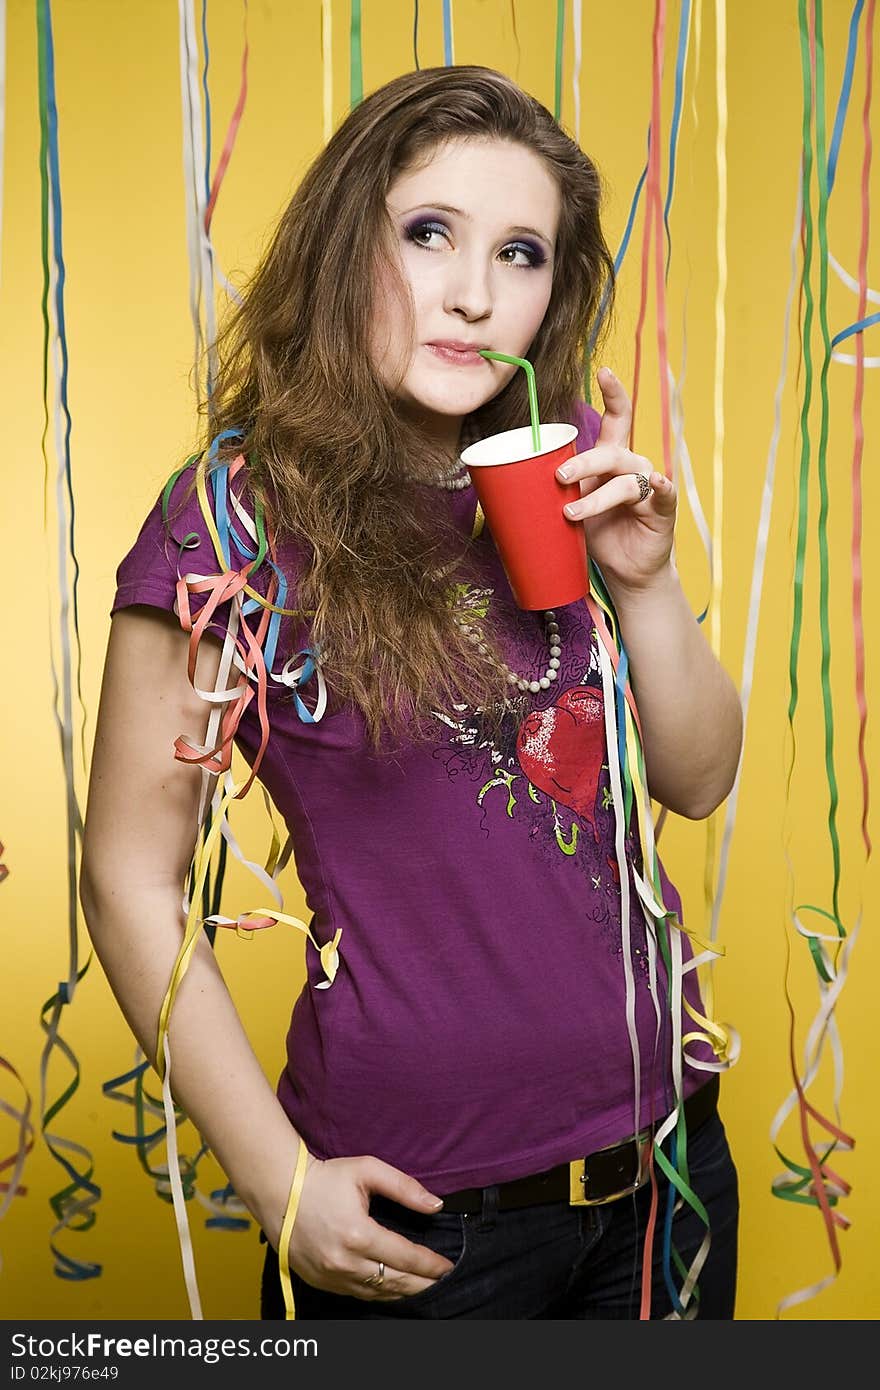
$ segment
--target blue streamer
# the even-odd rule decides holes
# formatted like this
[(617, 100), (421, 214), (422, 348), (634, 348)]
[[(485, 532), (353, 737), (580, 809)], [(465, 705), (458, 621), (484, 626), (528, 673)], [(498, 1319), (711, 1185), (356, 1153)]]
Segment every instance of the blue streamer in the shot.
[[(41, 192), (41, 254), (43, 262), (43, 294), (42, 309), (44, 324), (43, 380), (44, 406), (47, 393), (49, 345), (48, 298), (48, 213), (51, 208), (52, 248), (56, 270), (54, 303), (56, 330), (61, 356), (60, 398), (65, 420), (63, 447), (64, 469), (69, 515), (68, 550), (73, 568), (72, 601), (77, 693), (82, 714), (83, 764), (86, 760), (84, 741), (85, 712), (81, 687), (81, 648), (78, 605), (79, 566), (75, 546), (75, 506), (73, 493), (70, 443), (72, 424), (68, 396), (69, 359), (64, 306), (66, 271), (63, 254), (62, 211), (53, 34), (49, 0), (37, 0), (36, 13), (39, 62), (40, 162)], [(78, 970), (78, 898), (76, 884), (76, 841), (82, 830), (82, 819), (75, 792), (72, 747), (69, 671), (65, 669), (65, 709), (63, 719), (58, 712), (58, 684), (55, 678), (54, 712), (61, 739), (65, 775), (70, 966), (69, 974), (77, 983), (84, 975), (93, 957), (91, 952), (82, 970)], [(72, 1178), (71, 1188), (50, 1196), (51, 1205), (63, 1227), (81, 1232), (90, 1228), (96, 1218), (91, 1206), (80, 1199), (75, 1204), (87, 1208), (78, 1226), (69, 1225), (72, 1194), (83, 1189), (94, 1204), (102, 1196), (100, 1187), (91, 1181), (92, 1155), (85, 1149), (89, 1171), (81, 1175), (53, 1145), (45, 1127), (69, 1097), (67, 1091), (43, 1113), (43, 1130), (50, 1152)], [(74, 1090), (79, 1084), (79, 1067), (75, 1056), (56, 1029), (62, 1009), (71, 1002), (71, 981), (65, 981), (41, 1010), (41, 1024), (52, 1045), (59, 1048), (73, 1067), (75, 1077)], [(56, 1277), (79, 1281), (100, 1276), (102, 1265), (73, 1259), (60, 1252), (50, 1238)], [(67, 620), (66, 604), (61, 613), (62, 630)], [(52, 1008), (53, 1019), (48, 1025), (44, 1014)]]
[(856, 0), (850, 22), (846, 60), (829, 153), (827, 168), (827, 181), (829, 198), (835, 180), (837, 161), (837, 157), (850, 98), (858, 35), (858, 27), (863, 7), (864, 0)]
[(204, 172), (205, 199), (207, 204), (210, 198), (211, 137), (211, 106), (208, 82), (209, 58), (209, 48), (207, 26), (207, 8), (208, 0), (203, 0), (202, 9), (202, 31), (204, 59), (202, 82), (205, 103), (206, 125), (206, 152)]
[(664, 226), (666, 233), (667, 253), (664, 280), (667, 285), (671, 261), (672, 243), (669, 216), (674, 191), (677, 144), (683, 98), (683, 85), (690, 17), (691, 0), (683, 0), (680, 16), (678, 44), (676, 62), (674, 100), (669, 143), (669, 172), (666, 199), (664, 205)]
[(55, 312), (62, 362), (60, 395), (66, 421), (64, 440), (65, 474), (70, 515), (69, 535), (70, 553), (74, 569), (72, 592), (77, 655), (77, 675), (78, 691), (82, 705), (80, 678), (81, 666), (79, 629), (78, 596), (79, 565), (75, 551), (75, 510), (70, 453), (70, 439), (72, 424), (68, 399), (69, 358), (67, 345), (64, 303), (64, 290), (66, 272), (62, 249), (62, 208), (60, 182), (57, 114), (55, 94), (54, 53), (49, 0), (38, 0), (42, 13), (46, 43), (48, 167), (52, 206), (53, 250), (57, 269), (55, 293)]
[(444, 64), (447, 66), (453, 65), (454, 61), (453, 57), (452, 38), (452, 25), (451, 0), (443, 0), (443, 31), (444, 53)]
[(871, 315), (851, 325), (837, 334), (831, 341), (832, 348), (839, 343), (847, 338), (863, 331), (863, 330), (880, 322), (880, 312)]
[(618, 754), (619, 764), (622, 769), (627, 768), (628, 762), (626, 746), (625, 709), (625, 687), (628, 670), (628, 655), (618, 629), (618, 638), (619, 658), (618, 667), (615, 677), (615, 699), (618, 741)]

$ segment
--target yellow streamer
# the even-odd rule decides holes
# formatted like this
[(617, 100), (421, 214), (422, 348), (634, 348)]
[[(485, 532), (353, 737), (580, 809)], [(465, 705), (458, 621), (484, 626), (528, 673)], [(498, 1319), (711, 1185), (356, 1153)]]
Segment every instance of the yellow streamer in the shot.
[(222, 799), (218, 814), (215, 818), (208, 833), (197, 846), (194, 858), (195, 879), (186, 922), (184, 936), (159, 1015), (155, 1068), (160, 1078), (164, 1080), (165, 1067), (163, 1042), (171, 1010), (176, 994), (188, 968), (202, 924), (198, 912), (202, 889), (207, 873), (213, 848), (220, 834), (222, 821), (227, 808), (241, 786), (233, 786)]
[[(642, 774), (643, 762), (634, 718), (629, 703), (625, 699), (624, 710), (626, 747), (637, 817), (637, 824), (643, 865), (652, 880), (656, 879), (655, 860), (648, 847), (645, 818), (650, 803)], [(713, 1019), (714, 1003), (710, 996), (706, 1017), (693, 1008), (682, 992), (682, 1004), (689, 1017), (705, 1031), (698, 1033), (689, 1033), (684, 1041), (702, 1040), (706, 1042), (721, 1061), (728, 1061), (731, 1054), (731, 1038), (726, 1029)], [(675, 928), (689, 937), (696, 954), (706, 952), (715, 956), (723, 954), (722, 950), (708, 942), (695, 931), (679, 920), (677, 914), (672, 913), (661, 900), (658, 905)], [(614, 612), (603, 601), (599, 593), (593, 593), (595, 601), (609, 619), (612, 640), (617, 643), (616, 620)]]
[[(727, 128), (726, 58), (726, 0), (716, 0), (715, 13), (716, 43), (716, 88), (717, 122), (716, 153), (718, 195), (716, 239), (718, 268), (716, 300), (716, 332), (714, 390), (715, 421), (713, 463), (712, 591), (711, 600), (710, 643), (717, 660), (721, 658), (723, 500), (724, 398), (724, 373), (726, 349), (725, 301), (727, 284), (726, 224), (727, 220), (727, 171), (726, 150)], [(704, 900), (707, 921), (711, 923), (713, 917), (717, 811), (707, 817), (704, 877)], [(714, 1014), (714, 982), (711, 968), (703, 972), (698, 969), (701, 987), (709, 1014)]]
[[(228, 806), (244, 783), (231, 786), (223, 797), (208, 834), (197, 847), (194, 859), (195, 880), (183, 939), (159, 1015), (156, 1067), (160, 1079), (164, 1079), (164, 1051), (163, 1042), (174, 1001), (191, 959), (202, 924), (198, 908), (213, 849), (219, 837)], [(299, 919), (273, 909), (259, 909), (243, 914), (239, 922), (249, 917), (267, 917), (296, 927), (306, 935), (318, 951), (327, 979), (315, 987), (324, 989), (333, 983), (338, 966), (338, 945), (342, 928), (338, 929), (332, 941), (320, 946), (313, 936), (307, 924)]]
[(293, 1230), (306, 1171), (308, 1151), (304, 1142), (300, 1138), (300, 1143), (296, 1167), (281, 1232), (278, 1251), (279, 1269), (286, 1311), (286, 1319), (295, 1319), (295, 1307), (289, 1269), (289, 1245)]
[[(196, 466), (196, 477), (197, 491), (205, 522), (215, 548), (215, 554), (223, 572), (226, 573), (226, 562), (219, 534), (208, 498), (206, 485), (207, 469), (206, 461), (203, 456)], [(313, 616), (314, 611), (284, 609), (272, 604), (261, 594), (246, 584), (243, 589), (248, 596), (256, 600), (262, 607), (285, 616)]]

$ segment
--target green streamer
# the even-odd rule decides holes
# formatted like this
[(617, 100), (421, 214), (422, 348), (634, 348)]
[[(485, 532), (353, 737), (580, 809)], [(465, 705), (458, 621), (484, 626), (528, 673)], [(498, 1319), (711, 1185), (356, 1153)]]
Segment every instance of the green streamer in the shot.
[(554, 117), (558, 123), (561, 118), (563, 66), (564, 36), (565, 30), (565, 0), (557, 0), (556, 44), (555, 67), (555, 90)]
[(361, 18), (361, 0), (351, 0), (350, 41), (350, 105), (352, 109), (361, 103), (363, 97)]
[(817, 168), (819, 195), (818, 230), (820, 249), (820, 322), (824, 346), (821, 379), (822, 408), (818, 454), (818, 473), (820, 493), (819, 535), (820, 579), (821, 678), (825, 732), (825, 761), (829, 792), (829, 809), (828, 820), (834, 868), (833, 907), (836, 928), (841, 938), (846, 934), (839, 917), (840, 848), (836, 819), (839, 800), (834, 761), (834, 727), (830, 677), (831, 649), (829, 614), (829, 576), (827, 526), (828, 503), (827, 446), (829, 427), (829, 407), (827, 379), (832, 357), (831, 337), (828, 324), (828, 260), (827, 216), (828, 200), (825, 116), (825, 73), (822, 0), (816, 0), (817, 98), (816, 120), (817, 136)]
[[(820, 321), (825, 347), (820, 380), (822, 408), (817, 464), (820, 497), (818, 536), (820, 571), (819, 619), (821, 643), (821, 679), (825, 733), (825, 761), (829, 790), (829, 828), (834, 868), (833, 899), (835, 927), (840, 937), (847, 935), (839, 918), (840, 853), (836, 822), (838, 796), (833, 757), (833, 713), (830, 685), (830, 650), (827, 522), (828, 500), (826, 459), (828, 431), (827, 374), (832, 356), (827, 319), (827, 208), (828, 198), (824, 107), (825, 95), (821, 0), (816, 1), (816, 76), (817, 178), (819, 191), (818, 230), (820, 249)], [(806, 0), (799, 0), (799, 13), (803, 85), (804, 207), (805, 232), (802, 283), (805, 306), (803, 337), (804, 347), (805, 388), (801, 416), (801, 452), (798, 487), (798, 529), (796, 551), (792, 629), (789, 663), (790, 695), (788, 715), (794, 749), (794, 717), (799, 697), (798, 676), (809, 499), (809, 471), (811, 448), (808, 420), (812, 395), (813, 373), (811, 338), (814, 303), (811, 282), (813, 243), (813, 221), (810, 191), (813, 162), (811, 65)], [(820, 943), (812, 937), (806, 938), (818, 974), (825, 976)], [(788, 787), (790, 791), (794, 762), (794, 751), (788, 773)]]

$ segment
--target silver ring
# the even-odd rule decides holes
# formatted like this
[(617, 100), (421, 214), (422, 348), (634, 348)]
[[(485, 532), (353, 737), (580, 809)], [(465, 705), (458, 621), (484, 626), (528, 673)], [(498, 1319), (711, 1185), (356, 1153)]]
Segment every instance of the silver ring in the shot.
[(639, 472), (634, 475), (637, 479), (639, 490), (639, 502), (644, 502), (653, 491), (648, 476), (643, 473)]
[(384, 1280), (385, 1270), (385, 1263), (379, 1260), (378, 1265), (378, 1272), (365, 1278), (362, 1282), (366, 1285), (373, 1286), (380, 1286)]

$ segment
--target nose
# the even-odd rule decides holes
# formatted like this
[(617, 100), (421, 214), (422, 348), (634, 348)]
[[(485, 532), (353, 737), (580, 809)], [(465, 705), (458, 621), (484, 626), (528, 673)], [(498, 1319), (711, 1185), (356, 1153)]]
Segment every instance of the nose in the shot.
[(462, 315), (469, 321), (480, 320), (490, 316), (492, 308), (492, 294), (489, 262), (474, 250), (470, 252), (459, 249), (449, 260), (449, 268), (446, 279), (444, 305), (447, 312)]

